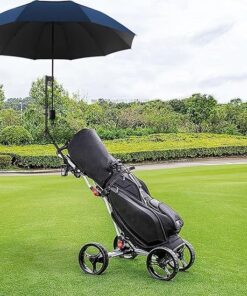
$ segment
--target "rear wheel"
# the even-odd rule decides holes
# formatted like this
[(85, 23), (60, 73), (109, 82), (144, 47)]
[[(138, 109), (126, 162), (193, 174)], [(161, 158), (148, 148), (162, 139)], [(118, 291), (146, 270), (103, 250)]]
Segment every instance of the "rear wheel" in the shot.
[(185, 271), (189, 269), (193, 264), (195, 260), (195, 252), (193, 246), (188, 242), (184, 240), (184, 245), (180, 248), (178, 249), (177, 253), (179, 265), (179, 270), (181, 271)]
[(114, 249), (118, 249), (124, 252), (126, 252), (126, 254), (118, 256), (121, 258), (126, 259), (133, 259), (137, 257), (137, 255), (132, 249), (126, 240), (121, 236), (116, 236), (113, 242), (113, 245)]
[(108, 266), (109, 261), (108, 254), (106, 250), (102, 245), (95, 243), (91, 243), (84, 245), (81, 249), (79, 255), (79, 263), (81, 268), (85, 273), (93, 275), (99, 275), (103, 273), (106, 269)]
[(175, 277), (179, 269), (179, 266), (178, 259), (175, 253), (171, 250), (167, 248), (163, 247), (159, 247), (154, 249), (148, 254), (147, 259), (147, 267), (148, 271), (151, 275), (153, 278), (166, 281), (169, 281)]

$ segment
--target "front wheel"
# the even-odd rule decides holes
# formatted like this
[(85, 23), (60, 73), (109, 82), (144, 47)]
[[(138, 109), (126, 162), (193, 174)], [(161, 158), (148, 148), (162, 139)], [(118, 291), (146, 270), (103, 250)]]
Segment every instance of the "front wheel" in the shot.
[(151, 275), (153, 278), (166, 281), (169, 281), (175, 277), (179, 269), (179, 266), (178, 259), (175, 253), (171, 250), (165, 247), (158, 247), (150, 251), (150, 252), (147, 257), (147, 263), (146, 261), (148, 271)]
[(81, 249), (79, 255), (79, 263), (81, 268), (85, 273), (93, 275), (99, 275), (103, 273), (106, 269), (108, 266), (109, 261), (108, 254), (106, 250), (102, 245), (95, 243), (91, 243), (84, 245)]
[(178, 249), (177, 253), (179, 265), (179, 271), (185, 271), (189, 269), (193, 264), (195, 260), (195, 252), (193, 246), (188, 242), (184, 240), (184, 245), (180, 248)]

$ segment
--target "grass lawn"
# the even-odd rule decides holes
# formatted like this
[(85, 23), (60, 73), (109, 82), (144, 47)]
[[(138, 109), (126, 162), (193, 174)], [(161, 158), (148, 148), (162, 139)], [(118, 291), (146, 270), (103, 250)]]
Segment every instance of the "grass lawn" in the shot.
[(196, 263), (188, 272), (180, 273), (172, 282), (163, 282), (152, 279), (146, 270), (144, 257), (139, 257), (132, 261), (123, 261), (123, 259), (112, 259), (107, 270), (102, 276), (96, 277), (83, 274), (80, 269), (77, 260), (78, 253), (82, 244), (91, 241), (102, 242), (110, 251), (114, 234), (113, 227), (101, 200), (92, 197), (81, 180), (70, 177), (62, 178), (58, 176), (0, 177), (0, 295), (4, 296), (75, 295), (109, 296), (114, 295), (142, 296), (161, 295), (204, 295), (247, 295), (246, 271), (247, 267), (246, 253), (247, 235), (247, 165), (229, 165), (172, 169), (138, 172), (138, 176), (147, 182), (154, 196), (170, 205), (178, 211), (186, 222), (181, 235), (194, 245), (197, 255)]

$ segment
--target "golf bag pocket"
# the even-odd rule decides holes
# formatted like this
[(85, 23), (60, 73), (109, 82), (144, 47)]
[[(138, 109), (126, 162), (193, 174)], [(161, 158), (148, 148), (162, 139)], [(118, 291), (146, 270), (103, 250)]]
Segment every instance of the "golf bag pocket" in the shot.
[(168, 216), (164, 215), (140, 202), (135, 198), (128, 192), (121, 189), (117, 187), (112, 187), (110, 192), (108, 196), (108, 199), (111, 205), (114, 219), (116, 223), (120, 226), (121, 230), (136, 238), (145, 245), (150, 246), (157, 245), (162, 243), (166, 241), (167, 236), (170, 232), (174, 232), (174, 228), (173, 223)]
[(184, 224), (184, 223), (181, 217), (171, 208), (165, 204), (155, 199), (150, 199), (149, 201), (149, 205), (153, 208), (159, 211), (163, 214), (168, 216), (169, 217), (170, 217), (174, 224), (175, 229), (179, 232)]

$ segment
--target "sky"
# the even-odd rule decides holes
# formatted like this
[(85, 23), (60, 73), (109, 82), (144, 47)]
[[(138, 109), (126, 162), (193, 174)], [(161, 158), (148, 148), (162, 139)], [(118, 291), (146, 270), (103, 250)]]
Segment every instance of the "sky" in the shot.
[[(226, 102), (233, 98), (241, 97), (246, 102), (247, 96), (247, 7), (246, 0), (134, 0), (130, 1), (122, 0), (78, 0), (79, 3), (104, 12), (119, 21), (137, 34), (131, 50), (115, 53), (106, 57), (91, 58), (72, 61), (56, 61), (55, 66), (56, 79), (63, 84), (66, 89), (90, 101), (100, 98), (115, 100), (149, 100), (158, 98), (164, 100), (186, 97), (198, 92), (214, 95), (219, 102)], [(50, 75), (50, 61), (35, 61), (18, 58), (0, 56), (0, 82), (4, 87), (6, 97), (24, 97), (28, 96), (32, 81), (44, 75)], [(0, 12), (26, 3), (29, 1), (15, 0), (0, 0)]]

